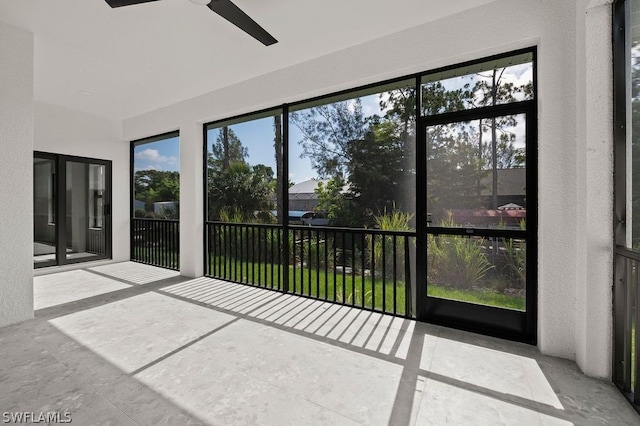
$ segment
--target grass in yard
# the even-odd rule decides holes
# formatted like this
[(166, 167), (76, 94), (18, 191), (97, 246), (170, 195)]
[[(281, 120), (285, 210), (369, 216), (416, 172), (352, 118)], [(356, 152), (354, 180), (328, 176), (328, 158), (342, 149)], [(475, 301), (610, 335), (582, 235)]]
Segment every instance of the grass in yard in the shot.
[[(290, 292), (313, 297), (323, 300), (334, 301), (393, 313), (395, 300), (395, 313), (405, 315), (405, 285), (403, 281), (396, 282), (394, 296), (394, 286), (390, 279), (384, 280), (380, 277), (375, 277), (375, 283), (371, 277), (348, 273), (343, 274), (330, 268), (328, 271), (296, 267), (295, 272), (292, 266), (288, 270)], [(282, 289), (284, 272), (281, 265), (243, 261), (235, 262), (212, 257), (210, 265), (209, 274), (223, 279), (255, 285), (266, 288)], [(523, 311), (525, 310), (525, 301), (524, 297), (501, 294), (490, 290), (465, 290), (433, 285), (429, 285), (428, 296)]]
[(459, 301), (477, 304), (492, 306), (509, 309), (525, 311), (525, 297), (507, 295), (488, 290), (472, 290), (456, 289), (442, 286), (430, 285), (428, 288), (428, 296)]
[(174, 249), (168, 249), (161, 247), (147, 247), (135, 246), (132, 251), (131, 256), (131, 260), (155, 266), (178, 270), (179, 270), (179, 252)]
[[(403, 281), (396, 282), (394, 296), (394, 286), (390, 279), (385, 281), (377, 277), (374, 283), (371, 277), (348, 273), (344, 274), (337, 271), (334, 275), (332, 267), (328, 271), (296, 267), (289, 267), (288, 275), (290, 292), (329, 301), (335, 301), (351, 305), (370, 308), (400, 315), (405, 315), (405, 286)], [(261, 263), (244, 261), (240, 262), (234, 262), (228, 259), (224, 262), (221, 258), (212, 258), (210, 265), (209, 274), (220, 278), (238, 282), (256, 285), (261, 287), (282, 290), (284, 273), (282, 266), (269, 263)]]
[(635, 348), (636, 346), (636, 341), (635, 336), (636, 330), (635, 323), (632, 324), (631, 341), (631, 354), (630, 358), (631, 368), (631, 388), (634, 393), (640, 391), (636, 389), (636, 362), (635, 364), (636, 352)]

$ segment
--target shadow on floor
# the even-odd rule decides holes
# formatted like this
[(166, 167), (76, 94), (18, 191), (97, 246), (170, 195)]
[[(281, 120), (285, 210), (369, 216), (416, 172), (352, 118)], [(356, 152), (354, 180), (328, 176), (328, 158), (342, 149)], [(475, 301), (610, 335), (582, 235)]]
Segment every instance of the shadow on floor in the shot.
[(36, 320), (0, 329), (0, 383), (13, 383), (0, 393), (0, 409), (25, 411), (70, 410), (79, 424), (84, 417), (110, 419), (117, 424), (204, 424), (246, 423), (251, 424), (378, 424), (403, 425), (475, 422), (508, 423), (528, 420), (541, 424), (637, 424), (638, 416), (610, 384), (584, 377), (573, 363), (540, 355), (533, 347), (343, 306), (208, 278), (189, 279), (131, 262), (86, 269), (75, 285), (58, 273), (65, 290), (90, 285), (88, 276), (111, 280), (126, 287), (37, 310)]

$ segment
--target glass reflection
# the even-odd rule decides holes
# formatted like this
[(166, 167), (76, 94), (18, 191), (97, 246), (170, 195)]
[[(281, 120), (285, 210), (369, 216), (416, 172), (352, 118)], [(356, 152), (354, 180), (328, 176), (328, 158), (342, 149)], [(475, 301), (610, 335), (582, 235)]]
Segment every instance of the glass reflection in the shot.
[(518, 114), (428, 127), (426, 136), (427, 150), (427, 203), (430, 226), (524, 229), (526, 225), (526, 161), (525, 114)]
[(34, 160), (34, 262), (36, 266), (44, 266), (56, 263), (56, 226), (55, 203), (56, 199), (55, 192), (56, 173), (55, 160), (40, 158), (35, 157)]
[[(290, 148), (289, 161), (292, 180), (295, 184), (289, 188), (289, 213), (300, 217), (291, 217), (292, 223), (354, 227), (372, 227), (389, 230), (409, 230), (415, 228), (415, 156), (416, 126), (415, 119), (416, 95), (415, 82), (405, 81), (387, 87), (373, 88), (360, 96), (338, 99), (318, 105), (302, 106), (290, 115)], [(304, 216), (313, 215), (309, 221)]]
[(519, 239), (490, 238), (441, 235), (429, 235), (427, 242), (427, 266), (428, 296), (492, 306), (508, 309), (525, 311), (526, 280), (526, 241)]

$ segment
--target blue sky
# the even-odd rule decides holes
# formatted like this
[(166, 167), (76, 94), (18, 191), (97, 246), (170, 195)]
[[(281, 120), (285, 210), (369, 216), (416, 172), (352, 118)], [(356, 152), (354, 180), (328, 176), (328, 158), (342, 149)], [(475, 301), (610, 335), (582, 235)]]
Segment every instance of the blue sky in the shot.
[[(266, 117), (261, 119), (235, 124), (230, 126), (248, 150), (247, 162), (252, 165), (262, 164), (272, 167), (275, 173), (276, 167), (273, 144), (274, 142), (273, 117)], [(169, 139), (137, 146), (134, 151), (135, 159), (135, 171), (148, 169), (172, 171), (179, 171), (179, 139), (175, 137)], [(299, 143), (303, 139), (300, 131), (295, 125), (291, 124), (289, 130), (289, 179), (296, 183), (318, 177), (308, 158), (301, 158), (302, 148)], [(507, 67), (503, 76), (503, 81), (511, 82), (517, 85), (523, 84), (532, 80), (532, 69), (531, 64), (523, 64)], [(360, 97), (365, 116), (380, 115), (384, 114), (379, 105), (379, 94)], [(449, 90), (454, 90), (462, 86), (466, 82), (472, 82), (483, 78), (477, 75), (470, 78), (451, 78), (442, 82)], [(519, 135), (517, 145), (523, 144), (524, 124), (513, 130)], [(214, 141), (219, 129), (213, 129), (208, 132), (210, 141)]]
[(178, 136), (160, 141), (138, 145), (134, 149), (134, 171), (153, 169), (154, 170), (175, 171), (179, 171), (179, 141)]
[[(275, 174), (276, 166), (273, 143), (273, 117), (266, 117), (261, 119), (235, 124), (230, 127), (248, 150), (247, 162), (252, 165), (263, 164), (272, 167)], [(134, 166), (135, 171), (148, 169), (170, 171), (179, 171), (179, 143), (178, 136), (164, 140), (136, 146), (134, 152), (135, 162)], [(311, 165), (311, 161), (307, 158), (301, 158), (302, 148), (299, 143), (302, 139), (302, 133), (295, 125), (291, 125), (289, 129), (290, 144), (289, 149), (289, 179), (296, 183), (318, 177)], [(361, 98), (365, 115), (382, 114), (378, 105), (378, 94)], [(208, 132), (209, 140), (209, 148), (216, 137), (219, 130), (213, 129)]]

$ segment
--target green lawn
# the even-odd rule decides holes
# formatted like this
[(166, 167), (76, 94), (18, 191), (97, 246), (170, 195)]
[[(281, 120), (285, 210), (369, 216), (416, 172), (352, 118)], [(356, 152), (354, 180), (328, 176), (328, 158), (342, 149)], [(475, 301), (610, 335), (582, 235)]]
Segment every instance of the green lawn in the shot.
[(171, 269), (175, 270), (179, 270), (179, 252), (174, 249), (167, 249), (160, 247), (150, 247), (134, 246), (134, 247), (131, 253), (131, 259), (137, 261), (148, 264)]
[(489, 290), (471, 290), (455, 289), (447, 287), (434, 285), (428, 286), (428, 296), (461, 301), (477, 304), (493, 306), (509, 309), (525, 311), (525, 297), (507, 295)]
[[(300, 294), (327, 300), (371, 308), (401, 315), (405, 315), (405, 284), (401, 281), (396, 282), (394, 294), (394, 286), (390, 279), (384, 280), (380, 277), (375, 277), (375, 283), (370, 276), (363, 277), (359, 274), (343, 274), (339, 272), (333, 273), (333, 268), (327, 271), (296, 267), (294, 275), (294, 268), (289, 266), (289, 292)], [(238, 262), (234, 264), (228, 258), (225, 265), (221, 259), (212, 257), (209, 271), (212, 276), (214, 263), (217, 277), (224, 279), (256, 285), (261, 287), (282, 289), (284, 272), (282, 266), (269, 263)], [(479, 291), (455, 289), (436, 285), (428, 285), (428, 296), (523, 311), (525, 307), (524, 297), (501, 294), (490, 290)]]

